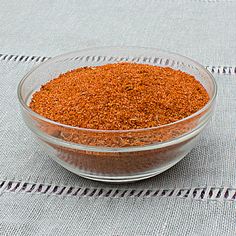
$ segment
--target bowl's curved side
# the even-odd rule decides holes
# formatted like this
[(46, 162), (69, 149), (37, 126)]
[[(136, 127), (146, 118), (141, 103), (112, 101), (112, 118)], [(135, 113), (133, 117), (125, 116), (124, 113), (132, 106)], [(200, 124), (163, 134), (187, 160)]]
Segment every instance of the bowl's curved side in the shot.
[[(155, 49), (130, 47), (115, 48), (111, 47), (84, 50), (59, 56), (41, 64), (26, 75), (20, 83), (18, 87), (18, 96), (21, 106), (21, 111), (26, 124), (39, 139), (48, 153), (60, 164), (71, 171), (79, 175), (96, 180), (118, 182), (133, 181), (145, 178), (161, 173), (172, 166), (183, 158), (194, 146), (197, 140), (198, 135), (208, 122), (213, 112), (217, 90), (216, 82), (210, 73), (202, 66), (190, 59), (179, 55)], [(33, 93), (40, 88), (41, 85), (54, 78), (60, 74), (77, 67), (103, 65), (103, 64), (119, 62), (120, 61), (127, 61), (141, 63), (145, 63), (160, 66), (166, 66), (182, 70), (193, 75), (203, 84), (210, 96), (210, 101), (202, 109), (190, 116), (174, 123), (152, 128), (133, 130), (96, 130), (79, 128), (61, 124), (47, 119), (32, 111), (28, 106), (30, 100)]]

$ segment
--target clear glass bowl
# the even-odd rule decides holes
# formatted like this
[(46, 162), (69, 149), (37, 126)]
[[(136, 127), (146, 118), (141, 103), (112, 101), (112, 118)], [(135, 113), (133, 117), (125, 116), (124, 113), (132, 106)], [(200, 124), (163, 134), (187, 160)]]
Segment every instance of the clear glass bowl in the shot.
[[(82, 50), (58, 56), (43, 63), (33, 69), (23, 78), (18, 87), (18, 96), (21, 106), (22, 115), (26, 124), (35, 135), (43, 146), (46, 152), (56, 161), (61, 165), (71, 171), (83, 177), (95, 180), (110, 182), (124, 182), (135, 181), (151, 177), (157, 175), (173, 166), (189, 153), (196, 143), (198, 135), (204, 128), (212, 114), (217, 90), (215, 81), (212, 75), (202, 66), (190, 59), (176, 54), (152, 48), (130, 47), (104, 47)], [(41, 85), (65, 72), (79, 67), (103, 65), (122, 61), (149, 64), (164, 67), (169, 67), (186, 72), (195, 76), (206, 89), (210, 97), (210, 101), (200, 110), (194, 114), (186, 118), (176, 122), (158, 127), (132, 130), (101, 130), (87, 129), (65, 125), (47, 119), (32, 111), (28, 106), (32, 96), (35, 91), (39, 90)]]

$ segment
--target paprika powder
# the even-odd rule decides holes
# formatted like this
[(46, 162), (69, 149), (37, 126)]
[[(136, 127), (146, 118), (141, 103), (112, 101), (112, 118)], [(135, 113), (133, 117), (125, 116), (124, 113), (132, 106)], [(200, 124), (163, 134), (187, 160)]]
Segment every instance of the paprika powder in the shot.
[(43, 85), (40, 90), (34, 94), (30, 104), (30, 108), (37, 113), (49, 119), (64, 124), (84, 128), (102, 130), (126, 130), (148, 128), (155, 127), (178, 121), (193, 114), (205, 106), (209, 99), (208, 94), (203, 86), (193, 76), (179, 70), (175, 70), (171, 68), (159, 67), (145, 64), (123, 63), (117, 63), (115, 64), (108, 64), (103, 66), (80, 68), (65, 73)]
[[(102, 66), (78, 68), (60, 75), (56, 78), (41, 86), (40, 90), (34, 93), (29, 106), (35, 112), (49, 119), (59, 123), (79, 128), (78, 130), (41, 122), (41, 130), (53, 136), (66, 141), (89, 146), (108, 147), (116, 148), (142, 146), (163, 142), (180, 136), (192, 130), (197, 126), (200, 115), (178, 123), (178, 121), (190, 116), (205, 106), (209, 100), (209, 95), (200, 82), (191, 75), (184, 72), (167, 67), (161, 67), (144, 64), (126, 63), (117, 63), (115, 64), (107, 64)], [(81, 171), (106, 175), (127, 175), (166, 166), (179, 156), (178, 149), (181, 153), (185, 145), (191, 145), (191, 139), (181, 143), (159, 149), (135, 152), (101, 152), (78, 150), (47, 143), (57, 151), (57, 156), (64, 162), (76, 168)], [(102, 132), (92, 132), (93, 130)]]

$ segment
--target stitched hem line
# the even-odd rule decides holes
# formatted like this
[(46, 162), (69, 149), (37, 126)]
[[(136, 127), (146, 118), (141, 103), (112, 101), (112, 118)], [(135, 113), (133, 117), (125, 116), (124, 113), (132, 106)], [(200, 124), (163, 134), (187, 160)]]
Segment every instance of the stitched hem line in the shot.
[(23, 181), (18, 181), (4, 180), (0, 182), (0, 194), (9, 192), (16, 193), (38, 194), (47, 195), (55, 195), (64, 197), (68, 196), (75, 197), (104, 197), (115, 198), (138, 197), (146, 198), (165, 197), (174, 197), (191, 199), (200, 200), (206, 200), (229, 201), (236, 201), (236, 188), (222, 187), (191, 188), (162, 189), (130, 189), (104, 188), (84, 187), (64, 186), (60, 186), (52, 184), (32, 183), (27, 182)]
[[(16, 55), (0, 54), (0, 61), (5, 61), (26, 62), (42, 62), (46, 61), (52, 57), (32, 56)], [(205, 66), (206, 69), (210, 72), (214, 74), (236, 74), (236, 66)], [(126, 61), (129, 59), (127, 58), (118, 58), (112, 57), (108, 58), (103, 56), (83, 56), (79, 57), (73, 58), (73, 60), (84, 61), (102, 61), (107, 60), (112, 62), (119, 61)], [(143, 63), (144, 62), (150, 62), (157, 63), (165, 65), (170, 65), (174, 63), (167, 60), (162, 62), (162, 58), (148, 58), (142, 57), (144, 58), (139, 57), (141, 58), (134, 58), (131, 60), (138, 63), (141, 59)], [(177, 64), (180, 62), (176, 62)]]
[(214, 74), (214, 73), (217, 74), (236, 74), (236, 67), (230, 66), (205, 66), (208, 71)]
[(8, 61), (25, 62), (43, 62), (49, 59), (50, 59), (50, 57), (34, 56), (15, 55), (4, 54), (0, 54), (0, 61)]

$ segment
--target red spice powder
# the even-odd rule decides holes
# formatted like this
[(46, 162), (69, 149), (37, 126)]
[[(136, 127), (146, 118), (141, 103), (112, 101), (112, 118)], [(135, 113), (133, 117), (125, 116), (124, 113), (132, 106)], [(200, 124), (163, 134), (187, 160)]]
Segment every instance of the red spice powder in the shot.
[(78, 127), (102, 130), (124, 130), (154, 127), (174, 122), (184, 118), (196, 112), (204, 106), (209, 100), (209, 96), (204, 87), (193, 76), (179, 70), (154, 66), (145, 64), (123, 63), (117, 63), (115, 64), (108, 64), (103, 66), (78, 68), (61, 75), (42, 86), (40, 90), (34, 94), (30, 104), (30, 108), (37, 113), (47, 118), (60, 123)]
[[(82, 128), (101, 130), (114, 130), (118, 132), (94, 132), (78, 129), (71, 129), (39, 120), (36, 121), (40, 129), (50, 135), (67, 141), (90, 146), (111, 147), (128, 147), (149, 145), (178, 137), (194, 129), (198, 125), (199, 119), (205, 114), (200, 114), (176, 124), (152, 129), (142, 130), (136, 129), (155, 127), (177, 121), (191, 115), (206, 105), (209, 100), (209, 96), (205, 89), (193, 76), (178, 70), (142, 64), (124, 63), (118, 63), (101, 66), (79, 68), (61, 75), (42, 86), (40, 90), (34, 94), (29, 106), (34, 111), (47, 118), (60, 123)], [(58, 145), (47, 143), (59, 159), (72, 166), (81, 173), (87, 174), (116, 176), (131, 175), (152, 171), (170, 164), (181, 156), (187, 155), (185, 151), (194, 144), (194, 136), (188, 140), (166, 147), (146, 151), (124, 152), (106, 152), (86, 151), (62, 147)], [(127, 131), (135, 128), (135, 132)]]

